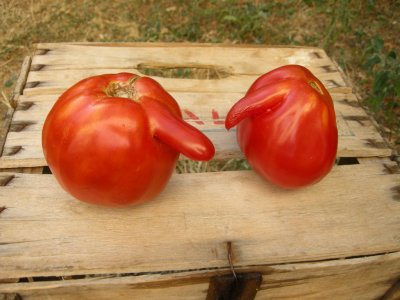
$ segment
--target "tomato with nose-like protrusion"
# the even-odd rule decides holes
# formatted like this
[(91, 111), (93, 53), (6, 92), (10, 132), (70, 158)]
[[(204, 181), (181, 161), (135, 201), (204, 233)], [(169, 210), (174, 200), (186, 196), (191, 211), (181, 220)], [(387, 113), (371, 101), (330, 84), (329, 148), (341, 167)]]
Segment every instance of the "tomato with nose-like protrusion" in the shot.
[(62, 187), (75, 198), (90, 203), (111, 206), (120, 206), (140, 203), (154, 198), (164, 189), (175, 167), (180, 152), (190, 159), (205, 161), (211, 159), (215, 152), (213, 144), (204, 134), (182, 120), (181, 110), (174, 98), (153, 79), (128, 73), (120, 73), (95, 76), (82, 80), (63, 93), (52, 108), (45, 121), (42, 133), (42, 143), (44, 155), (50, 169)]
[(329, 173), (335, 161), (338, 141), (338, 133), (333, 102), (329, 93), (322, 83), (305, 67), (297, 65), (288, 65), (273, 70), (261, 76), (252, 84), (245, 96), (236, 103), (227, 114), (225, 125), (227, 129), (237, 126), (237, 140), (243, 153), (254, 170), (267, 180), (285, 188), (297, 188), (316, 183)]

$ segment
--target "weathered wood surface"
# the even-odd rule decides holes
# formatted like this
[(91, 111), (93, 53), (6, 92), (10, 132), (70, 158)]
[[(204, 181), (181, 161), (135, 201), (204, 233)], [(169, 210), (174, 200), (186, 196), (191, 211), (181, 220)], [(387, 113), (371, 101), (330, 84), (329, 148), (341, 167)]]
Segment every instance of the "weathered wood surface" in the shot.
[(224, 70), (228, 74), (225, 78), (211, 80), (155, 77), (177, 100), (181, 106), (186, 120), (209, 136), (216, 146), (217, 158), (228, 158), (241, 156), (235, 137), (235, 130), (228, 132), (224, 129), (223, 122), (229, 108), (239, 99), (258, 76), (276, 67), (290, 63), (304, 64), (321, 79), (331, 92), (334, 100), (339, 130), (339, 143), (338, 156), (347, 156), (356, 157), (389, 156), (391, 152), (364, 111), (360, 108), (351, 88), (345, 81), (341, 73), (323, 50), (316, 48), (278, 47), (237, 47), (218, 45), (171, 44), (140, 44), (39, 44), (35, 55), (32, 60), (32, 64), (23, 93), (19, 100), (19, 105), (15, 113), (0, 162), (0, 168), (33, 167), (46, 165), (41, 148), (41, 131), (45, 117), (60, 94), (75, 82), (86, 77), (105, 73), (128, 72), (139, 73), (138, 69), (142, 65), (157, 67), (206, 67)]
[(174, 175), (166, 189), (156, 200), (140, 206), (127, 209), (114, 209), (91, 206), (74, 200), (62, 190), (51, 175), (1, 174), (0, 207), (5, 207), (0, 216), (0, 278), (14, 278), (36, 276), (107, 273), (141, 272), (200, 268), (227, 267), (226, 243), (231, 240), (235, 256), (235, 264), (241, 266), (315, 260), (400, 251), (400, 210), (399, 191), (400, 175), (395, 172), (391, 173), (382, 164), (362, 164), (335, 167), (328, 177), (316, 185), (298, 191), (285, 191), (268, 184), (250, 171), (241, 171)]
[[(254, 269), (263, 274), (263, 281), (255, 300), (271, 299), (378, 299), (385, 294), (400, 275), (400, 253), (390, 254), (341, 260), (262, 266), (250, 268), (246, 267), (236, 268), (237, 272), (255, 271)], [(0, 293), (18, 294), (25, 300), (32, 300), (43, 299), (43, 294), (49, 298), (70, 300), (79, 298), (88, 299), (114, 299), (118, 298), (129, 299), (205, 299), (210, 277), (221, 274), (229, 274), (229, 269), (213, 270), (203, 270), (164, 274), (109, 276), (72, 280), (7, 284), (0, 285)], [(397, 299), (394, 293), (392, 298), (385, 299)]]

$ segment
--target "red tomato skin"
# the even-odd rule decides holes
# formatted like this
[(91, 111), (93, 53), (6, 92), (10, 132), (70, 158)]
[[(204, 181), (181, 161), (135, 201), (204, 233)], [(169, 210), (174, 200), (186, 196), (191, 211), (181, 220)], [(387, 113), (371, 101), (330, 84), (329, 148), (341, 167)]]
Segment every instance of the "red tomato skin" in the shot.
[[(244, 120), (237, 126), (237, 138), (243, 152), (254, 170), (268, 180), (284, 188), (297, 188), (315, 183), (322, 179), (331, 169), (336, 159), (337, 137), (336, 127), (329, 126), (325, 127), (323, 119), (318, 115), (327, 108), (317, 99), (298, 97), (295, 93), (288, 99), (279, 108), (263, 115)], [(310, 113), (304, 109), (308, 106), (314, 106)], [(334, 122), (331, 115), (329, 123)]]
[[(42, 131), (42, 142), (45, 158), (52, 172), (62, 187), (75, 198), (90, 203), (111, 206), (125, 206), (131, 204), (138, 204), (154, 198), (164, 189), (174, 169), (179, 153), (173, 146), (164, 143), (157, 138), (157, 120), (153, 120), (141, 99), (142, 93), (137, 90), (138, 101), (126, 98), (106, 96), (105, 90), (111, 82), (126, 82), (136, 75), (126, 73), (109, 75), (97, 76), (82, 81), (65, 92), (56, 103), (47, 117)], [(146, 84), (150, 87), (146, 94), (152, 96), (149, 102), (154, 101), (162, 103), (158, 106), (168, 118), (173, 118), (179, 132), (182, 121), (179, 106), (171, 96), (167, 97), (163, 93), (157, 94), (150, 83), (140, 82), (141, 89), (145, 91)], [(198, 159), (206, 160), (212, 157), (214, 149), (206, 148), (207, 154), (197, 155)], [(194, 132), (202, 139), (207, 141), (200, 132)], [(138, 82), (145, 78), (139, 78)]]
[[(335, 114), (331, 98), (323, 85), (308, 70), (298, 66), (290, 66), (295, 72), (295, 76), (283, 68), (279, 68), (275, 74), (272, 70), (272, 76), (266, 76), (268, 73), (255, 82), (246, 95), (245, 98), (257, 90), (267, 87), (272, 87), (268, 92), (282, 93), (282, 98), (272, 97), (267, 104), (272, 106), (260, 109), (254, 114), (250, 113), (244, 118), (237, 122), (237, 141), (243, 153), (254, 170), (267, 180), (281, 187), (291, 189), (307, 186), (318, 182), (328, 174), (335, 163), (338, 139)], [(310, 81), (317, 83), (322, 95), (310, 86)], [(234, 114), (232, 110), (227, 117), (227, 124)], [(307, 74), (307, 81), (301, 76), (297, 73)], [(241, 107), (240, 112), (247, 110)], [(274, 87), (278, 88), (274, 91)]]

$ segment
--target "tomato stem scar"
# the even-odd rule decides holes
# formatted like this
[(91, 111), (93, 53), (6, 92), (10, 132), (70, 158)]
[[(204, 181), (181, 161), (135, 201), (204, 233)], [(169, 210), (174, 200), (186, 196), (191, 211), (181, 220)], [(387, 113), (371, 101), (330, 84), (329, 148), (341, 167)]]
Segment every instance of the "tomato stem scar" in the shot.
[(138, 102), (138, 97), (137, 92), (135, 86), (135, 82), (141, 77), (139, 76), (135, 76), (130, 79), (126, 82), (112, 82), (107, 86), (108, 87), (104, 90), (108, 97), (120, 97), (132, 99), (133, 101)]

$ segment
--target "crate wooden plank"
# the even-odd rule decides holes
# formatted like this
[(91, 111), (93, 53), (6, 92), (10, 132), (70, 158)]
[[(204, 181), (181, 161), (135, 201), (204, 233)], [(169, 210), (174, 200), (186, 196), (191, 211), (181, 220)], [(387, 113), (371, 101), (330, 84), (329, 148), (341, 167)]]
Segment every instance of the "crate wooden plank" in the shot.
[[(32, 71), (28, 79), (28, 87), (24, 93), (30, 95), (60, 92), (72, 84), (85, 77), (106, 73), (112, 73), (124, 71), (138, 73), (141, 65), (150, 66), (154, 68), (171, 67), (205, 67), (223, 70), (228, 73), (228, 77), (215, 80), (190, 80), (179, 78), (155, 78), (169, 91), (201, 92), (205, 91), (222, 92), (245, 91), (259, 75), (284, 64), (295, 63), (304, 65), (316, 74), (324, 83), (328, 87), (336, 91), (350, 92), (351, 88), (346, 84), (337, 68), (322, 49), (314, 48), (279, 47), (235, 47), (218, 45), (177, 44), (173, 46), (164, 44), (135, 44), (131, 47), (105, 44), (39, 44), (37, 54), (33, 59)], [(247, 55), (252, 59), (246, 59)]]
[[(244, 95), (240, 93), (226, 93), (222, 94), (210, 93), (180, 93), (171, 93), (178, 100), (183, 111), (184, 119), (200, 129), (205, 130), (210, 130), (217, 126), (222, 128), (226, 114), (230, 107), (239, 99)], [(21, 97), (20, 105), (17, 110), (13, 118), (13, 125), (10, 131), (34, 131), (41, 130), (45, 118), (59, 95), (45, 95), (41, 96), (25, 96)], [(360, 108), (355, 100), (351, 100), (351, 105), (349, 103), (351, 95), (339, 94), (332, 94), (338, 116), (337, 122), (339, 123), (340, 135), (353, 135), (351, 126), (346, 123), (355, 122), (363, 127), (367, 127), (372, 125), (364, 110)], [(368, 133), (372, 135), (377, 133), (373, 129)]]
[(126, 209), (111, 209), (88, 205), (74, 200), (62, 190), (51, 175), (0, 174), (4, 186), (0, 188), (0, 207), (5, 207), (0, 216), (0, 279), (33, 276), (138, 272), (222, 267), (226, 267), (226, 243), (231, 240), (235, 256), (235, 264), (239, 266), (317, 260), (400, 251), (400, 213), (399, 190), (400, 174), (391, 174), (382, 164), (363, 164), (359, 165), (338, 166), (319, 184), (297, 191), (288, 191), (277, 188), (263, 181), (251, 171), (243, 171), (174, 175), (165, 191), (155, 200), (140, 206)]
[[(213, 92), (217, 93), (234, 92), (245, 92), (258, 77), (251, 75), (235, 75), (230, 77), (221, 79), (196, 79), (174, 78), (167, 78), (152, 76), (155, 79), (169, 92)], [(80, 80), (87, 77), (96, 75), (112, 73), (118, 73), (125, 70), (118, 69), (106, 70), (102, 69), (98, 70), (83, 70), (87, 72), (79, 70), (59, 71), (47, 71), (31, 72), (27, 82), (28, 84), (24, 94), (29, 95), (57, 94), (62, 92)], [(327, 76), (317, 73), (317, 75), (330, 92), (337, 92), (350, 93), (352, 88), (338, 85), (329, 72)], [(128, 72), (144, 75), (136, 70), (129, 69)], [(38, 74), (48, 73), (46, 77), (38, 78)]]
[(79, 69), (94, 68), (120, 68), (124, 69), (137, 68), (141, 65), (157, 67), (176, 67), (183, 66), (187, 67), (211, 66), (218, 67), (232, 74), (259, 74), (264, 73), (270, 69), (286, 64), (296, 64), (309, 65), (314, 71), (318, 70), (335, 73), (336, 68), (332, 68), (332, 62), (323, 49), (311, 47), (270, 47), (250, 45), (240, 46), (217, 44), (197, 44), (183, 43), (179, 44), (151, 43), (117, 43), (113, 44), (107, 43), (58, 43), (56, 44), (39, 44), (32, 64), (40, 66), (40, 69), (49, 70), (75, 68)]
[[(219, 80), (209, 79), (189, 79), (175, 78), (175, 79), (151, 76), (156, 80), (169, 92), (195, 92), (199, 93), (204, 92), (223, 93), (227, 91), (239, 92), (247, 90), (257, 77), (253, 76), (242, 75), (240, 76)], [(86, 78), (83, 76), (77, 76), (78, 80), (54, 82), (35, 82), (31, 85), (28, 85), (24, 92), (25, 95), (59, 94), (81, 79)], [(333, 85), (329, 79), (325, 83), (330, 92), (336, 92), (349, 93), (352, 91), (347, 87), (338, 87), (333, 82)], [(30, 89), (29, 86), (35, 86)]]
[[(263, 273), (263, 281), (255, 299), (277, 299), (281, 298), (298, 299), (349, 299), (349, 297), (360, 299), (378, 299), (387, 292), (400, 274), (400, 252), (390, 254), (351, 259), (264, 266), (257, 267), (257, 272)], [(165, 274), (108, 276), (73, 280), (65, 280), (42, 282), (36, 282), (0, 285), (0, 292), (9, 294), (18, 293), (23, 299), (30, 300), (42, 299), (43, 295), (53, 298), (66, 300), (79, 298), (90, 299), (112, 299), (117, 298), (136, 299), (205, 299), (210, 277), (221, 274), (229, 274), (230, 269), (211, 270), (202, 270)], [(236, 272), (254, 271), (254, 268), (236, 268)]]
[[(91, 68), (89, 67), (84, 69), (73, 66), (65, 67), (65, 69), (53, 69), (33, 64), (28, 80), (32, 86), (37, 85), (45, 87), (63, 87), (74, 83), (83, 78), (97, 75), (122, 72), (130, 72), (145, 75), (139, 65), (137, 68), (120, 68), (116, 67), (110, 68)], [(250, 73), (240, 73), (228, 72), (219, 74), (218, 70), (224, 68), (219, 66), (205, 65), (198, 64), (193, 67), (189, 63), (187, 68), (192, 69), (193, 75), (194, 79), (205, 69), (209, 69), (208, 78), (201, 79), (211, 80), (217, 82), (223, 82), (230, 79), (232, 83), (237, 83), (240, 85), (235, 89), (239, 89), (242, 84), (237, 79), (242, 77), (244, 81), (252, 83), (259, 75), (274, 69), (267, 65), (257, 67), (261, 71)], [(325, 85), (330, 88), (343, 88), (343, 90), (349, 90), (350, 86), (345, 82), (339, 70), (335, 69), (331, 61), (331, 69), (327, 70), (319, 67), (313, 67), (311, 63), (305, 64), (314, 74), (318, 76)], [(165, 69), (163, 70), (173, 69), (172, 64), (168, 67), (146, 64), (146, 68), (156, 70)], [(176, 82), (184, 78), (173, 78), (169, 78), (170, 82)], [(229, 70), (231, 67), (229, 63), (225, 68)], [(179, 88), (171, 86), (172, 90)], [(283, 65), (278, 62), (277, 66)], [(236, 88), (232, 84), (231, 88)], [(205, 73), (201, 76), (206, 77)], [(164, 84), (168, 84), (168, 80)], [(178, 67), (181, 65), (175, 65)]]
[[(46, 166), (41, 147), (41, 131), (45, 118), (58, 96), (45, 95), (43, 96), (21, 96), (20, 105), (15, 113), (0, 162), (0, 168), (9, 168), (23, 166)], [(241, 157), (242, 155), (237, 144), (234, 129), (227, 133), (224, 127), (224, 120), (228, 109), (244, 94), (236, 93), (179, 93), (171, 93), (179, 102), (183, 112), (185, 120), (205, 133), (214, 142), (217, 152), (215, 157), (220, 158)], [(353, 94), (332, 94), (337, 112), (337, 121), (339, 132), (339, 143), (338, 156), (364, 157), (379, 156), (389, 156), (392, 152), (386, 145), (367, 115), (358, 105)]]
[[(226, 111), (238, 100), (245, 95), (242, 93), (227, 92), (221, 94), (208, 92), (200, 93), (178, 92), (172, 92), (171, 94), (179, 103), (184, 111), (191, 109), (194, 115), (204, 122), (214, 121), (212, 113), (214, 110), (218, 116), (217, 120), (224, 121)], [(60, 95), (61, 94), (44, 94), (46, 95), (28, 96), (24, 95), (20, 97), (20, 102), (13, 120), (19, 122), (26, 121), (43, 122), (45, 117)], [(341, 114), (345, 116), (349, 119), (354, 116), (354, 121), (361, 122), (367, 117), (365, 112), (359, 105), (353, 94), (331, 93), (332, 97), (334, 101), (335, 109)], [(184, 113), (185, 117), (190, 120), (188, 115)]]

